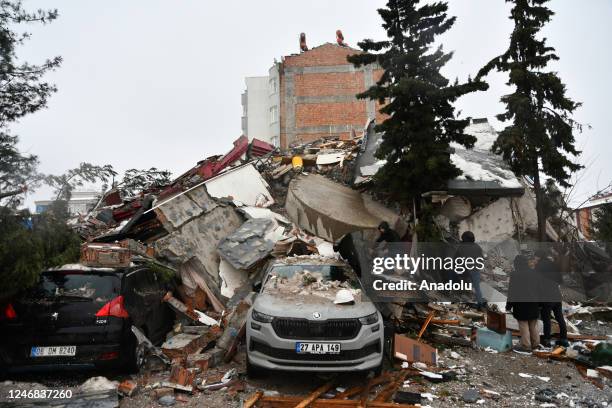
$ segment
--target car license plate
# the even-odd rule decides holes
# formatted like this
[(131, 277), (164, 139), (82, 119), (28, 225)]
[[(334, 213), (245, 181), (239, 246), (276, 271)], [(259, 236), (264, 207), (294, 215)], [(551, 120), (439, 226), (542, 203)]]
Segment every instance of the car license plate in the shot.
[(341, 350), (341, 346), (340, 343), (321, 343), (301, 342), (297, 342), (295, 349), (298, 354), (339, 354)]
[(75, 356), (76, 352), (76, 346), (48, 346), (44, 347), (32, 347), (30, 357), (42, 357), (65, 356)]

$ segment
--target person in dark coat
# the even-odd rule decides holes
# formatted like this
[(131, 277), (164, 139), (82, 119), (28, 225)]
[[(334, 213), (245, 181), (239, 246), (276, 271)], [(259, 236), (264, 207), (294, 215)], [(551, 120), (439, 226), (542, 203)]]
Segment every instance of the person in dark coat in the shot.
[(393, 243), (400, 242), (400, 237), (398, 233), (390, 227), (387, 222), (383, 221), (378, 227), (380, 234), (376, 242), (379, 243), (384, 242), (389, 243)]
[[(455, 258), (471, 258), (475, 260), (478, 258), (485, 258), (482, 249), (475, 241), (475, 235), (470, 231), (465, 231), (461, 237), (461, 242), (455, 253)], [(480, 284), (481, 278), (481, 271), (475, 267), (474, 268), (466, 269), (462, 277), (465, 281), (471, 281), (473, 290), (477, 301), (477, 307), (480, 311), (486, 305), (482, 295)]]
[[(397, 232), (389, 226), (388, 222), (383, 221), (378, 225), (379, 236), (376, 240), (377, 247), (376, 251), (378, 256), (381, 256), (393, 258), (398, 254), (402, 254), (401, 239)], [(394, 269), (389, 269), (382, 273), (387, 275), (397, 273), (399, 272)]]
[(537, 326), (538, 317), (540, 313), (538, 299), (538, 294), (535, 271), (529, 267), (528, 258), (523, 255), (518, 255), (514, 260), (514, 267), (510, 276), (507, 301), (506, 306), (506, 311), (512, 311), (512, 314), (518, 322), (521, 336), (521, 340), (520, 347), (515, 348), (519, 351), (530, 351), (536, 349), (539, 345), (540, 341)]
[(563, 282), (561, 273), (558, 267), (549, 257), (547, 252), (543, 250), (538, 250), (535, 255), (536, 263), (536, 271), (539, 276), (539, 291), (538, 295), (540, 303), (541, 313), (541, 317), (543, 324), (543, 335), (542, 344), (547, 347), (550, 347), (551, 331), (551, 313), (553, 314), (559, 326), (560, 332), (560, 340), (555, 343), (565, 347), (570, 346), (567, 337), (567, 328), (562, 310), (562, 297), (559, 286)]

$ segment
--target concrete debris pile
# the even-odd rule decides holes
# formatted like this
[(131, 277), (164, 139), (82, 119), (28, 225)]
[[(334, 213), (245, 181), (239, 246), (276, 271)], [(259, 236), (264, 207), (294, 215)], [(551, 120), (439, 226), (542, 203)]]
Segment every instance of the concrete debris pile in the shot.
[[(323, 139), (293, 147), (286, 153), (259, 141), (239, 137), (230, 153), (205, 159), (167, 186), (148, 190), (135, 197), (123, 197), (118, 189), (107, 192), (91, 212), (72, 224), (86, 241), (82, 249), (82, 263), (91, 267), (125, 267), (142, 260), (172, 270), (180, 280), (163, 299), (176, 314), (176, 324), (161, 346), (153, 345), (139, 329), (132, 328), (139, 345), (140, 363), (152, 377), (142, 384), (123, 383), (118, 386), (123, 395), (130, 396), (142, 389), (154, 394), (159, 405), (170, 405), (196, 394), (222, 389), (238, 392), (245, 388), (236, 370), (212, 375), (209, 370), (232, 362), (246, 333), (247, 313), (253, 302), (253, 291), (270, 259), (282, 259), (288, 265), (304, 257), (325, 262), (339, 258), (339, 251), (359, 275), (366, 243), (374, 243), (378, 225), (385, 220), (402, 238), (410, 235), (408, 217), (374, 199), (366, 190), (375, 172), (382, 164), (373, 157), (380, 140), (371, 121), (360, 138), (354, 134), (347, 140)], [(409, 366), (373, 379), (359, 388), (339, 391), (332, 395), (338, 406), (356, 406), (369, 399), (367, 406), (384, 406), (391, 399), (397, 403), (420, 403), (431, 396), (403, 386), (409, 375), (434, 383), (453, 380), (459, 374), (454, 369), (437, 367), (438, 351), (432, 344), (478, 347), (497, 353), (509, 351), (518, 332), (518, 323), (508, 315), (476, 312), (464, 304), (436, 303), (387, 303), (385, 316), (397, 335), (393, 357)], [(477, 156), (484, 170), (467, 173), (463, 179), (449, 181), (448, 189), (425, 195), (439, 212), (437, 220), (447, 244), (452, 245), (463, 231), (472, 230), (480, 241), (502, 243), (484, 248), (488, 254), (482, 290), (491, 307), (503, 310), (512, 260), (536, 225), (534, 201), (526, 185), (502, 169), (495, 170), (495, 158)], [(296, 298), (302, 295), (325, 302), (337, 301), (339, 292), (348, 292), (352, 301), (360, 302), (361, 292), (337, 281), (322, 282), (321, 277), (304, 270), (290, 278), (275, 275), (263, 287)], [(332, 384), (303, 397), (272, 397), (257, 393), (244, 406), (324, 406), (323, 395), (334, 393)], [(593, 351), (608, 338), (580, 334), (576, 326), (570, 324), (570, 340), (585, 344), (579, 351)], [(603, 317), (608, 310), (574, 309), (577, 321), (589, 314)], [(484, 123), (473, 123), (473, 132), (491, 137)], [(471, 152), (456, 152), (466, 170)], [(374, 386), (385, 385), (373, 396), (369, 395)], [(563, 356), (576, 360), (569, 348)], [(546, 358), (560, 357), (555, 349)], [(404, 333), (419, 332), (414, 339)], [(589, 366), (587, 370), (597, 370), (602, 367)], [(557, 239), (552, 229), (549, 238)], [(583, 255), (592, 250), (581, 248)], [(594, 258), (585, 254), (585, 262)], [(478, 154), (491, 155), (483, 149)]]
[[(375, 228), (383, 220), (396, 224), (400, 218), (392, 211), (333, 179), (341, 180), (348, 163), (355, 160), (359, 149), (359, 140), (323, 140), (295, 147), (290, 155), (281, 154), (270, 146), (240, 137), (227, 155), (206, 159), (167, 186), (143, 192), (135, 197), (123, 197), (118, 189), (107, 192), (92, 211), (71, 224), (87, 242), (83, 243), (81, 262), (92, 268), (124, 268), (142, 262), (171, 270), (179, 279), (162, 299), (176, 315), (174, 328), (160, 346), (155, 345), (135, 326), (133, 331), (138, 343), (139, 364), (145, 372), (154, 377), (142, 384), (120, 383), (119, 388), (121, 395), (132, 396), (142, 390), (155, 393), (158, 403), (170, 405), (189, 395), (235, 386), (237, 381), (235, 373), (213, 380), (207, 377), (208, 370), (232, 361), (244, 336), (247, 313), (252, 303), (252, 289), (268, 260), (275, 258), (299, 259), (304, 256), (322, 260), (338, 258), (333, 243), (348, 232)], [(303, 276), (300, 291), (317, 292), (325, 301), (333, 302), (340, 290), (350, 291), (352, 299), (360, 300), (360, 293), (337, 282), (323, 282), (315, 276)], [(307, 195), (327, 194), (328, 202), (304, 200)], [(283, 194), (269, 185), (288, 183)], [(292, 197), (287, 201), (286, 196), (291, 189)]]
[[(445, 303), (415, 304), (403, 306), (400, 315), (390, 318), (395, 324), (395, 332), (400, 333), (419, 332), (415, 339), (399, 334), (395, 334), (394, 357), (402, 361), (413, 364), (437, 365), (438, 350), (433, 346), (437, 344), (446, 347), (462, 347), (477, 348), (493, 354), (509, 352), (518, 342), (520, 335), (518, 323), (511, 315), (490, 309), (483, 313), (472, 310), (465, 305)], [(583, 377), (602, 390), (604, 378), (612, 378), (609, 366), (612, 362), (612, 337), (607, 334), (582, 334), (568, 321), (570, 347), (541, 347), (532, 354), (541, 358), (572, 362)], [(584, 316), (597, 313), (601, 317), (607, 315), (609, 320), (600, 324), (609, 324), (611, 308), (599, 306), (593, 307), (575, 306), (569, 307), (569, 316)], [(553, 323), (552, 332), (554, 337), (559, 335), (559, 327)], [(425, 343), (424, 339), (428, 340), (432, 345)]]

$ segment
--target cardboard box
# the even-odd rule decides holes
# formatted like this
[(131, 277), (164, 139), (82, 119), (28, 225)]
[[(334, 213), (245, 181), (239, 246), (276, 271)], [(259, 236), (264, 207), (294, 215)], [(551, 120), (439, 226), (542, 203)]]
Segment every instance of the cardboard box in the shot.
[(418, 341), (405, 336), (396, 334), (394, 340), (394, 357), (409, 362), (421, 362), (431, 366), (437, 366), (438, 357), (438, 353), (437, 349), (424, 343)]

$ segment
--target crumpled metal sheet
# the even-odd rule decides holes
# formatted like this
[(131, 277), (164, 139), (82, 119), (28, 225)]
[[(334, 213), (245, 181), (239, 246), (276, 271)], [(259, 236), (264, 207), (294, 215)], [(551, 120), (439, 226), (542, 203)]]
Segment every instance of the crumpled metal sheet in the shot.
[(274, 247), (274, 242), (266, 237), (269, 233), (273, 231), (277, 225), (273, 220), (262, 218), (260, 219), (252, 219), (247, 221), (233, 233), (221, 241), (218, 247), (218, 251), (221, 257), (231, 264), (234, 268), (245, 270), (251, 268), (259, 261), (267, 257), (272, 251)]

